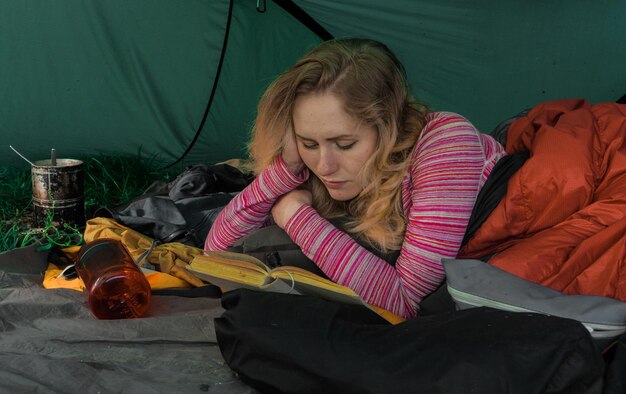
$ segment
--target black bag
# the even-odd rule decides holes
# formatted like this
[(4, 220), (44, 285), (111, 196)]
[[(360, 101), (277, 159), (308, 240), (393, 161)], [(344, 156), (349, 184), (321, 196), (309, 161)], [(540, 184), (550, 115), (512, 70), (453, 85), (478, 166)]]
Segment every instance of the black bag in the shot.
[(197, 247), (202, 247), (205, 239), (215, 219), (223, 207), (241, 190), (251, 182), (253, 176), (245, 174), (236, 168), (226, 164), (219, 164), (210, 166), (199, 164), (188, 168), (168, 184), (160, 182), (151, 185), (144, 194), (125, 204), (111, 208), (101, 207), (95, 212), (94, 217), (110, 217), (124, 225), (161, 242), (178, 242)]
[(333, 302), (313, 297), (262, 292), (240, 289), (223, 294), (222, 304), (226, 310), (215, 322), (218, 344), (226, 362), (247, 383), (262, 392), (307, 393), (518, 393), (601, 393), (605, 363), (587, 331), (578, 321), (539, 314), (506, 312), (485, 307), (421, 317), (393, 326), (365, 307)]
[(607, 365), (605, 380), (604, 394), (621, 394), (626, 393), (626, 334), (622, 334), (615, 342), (612, 346), (605, 351), (604, 355)]

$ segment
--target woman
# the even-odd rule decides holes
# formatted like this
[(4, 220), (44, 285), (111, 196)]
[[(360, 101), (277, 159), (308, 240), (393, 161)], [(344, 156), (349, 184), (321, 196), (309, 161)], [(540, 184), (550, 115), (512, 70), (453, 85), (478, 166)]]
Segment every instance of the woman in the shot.
[[(505, 154), (503, 148), (489, 136), (481, 134), (464, 118), (453, 113), (433, 112), (410, 96), (403, 67), (387, 47), (378, 42), (364, 39), (338, 39), (323, 43), (311, 51), (274, 81), (260, 100), (250, 149), (257, 178), (221, 212), (207, 237), (205, 250), (224, 250), (239, 239), (273, 220), (331, 280), (351, 288), (367, 302), (408, 318), (415, 316), (422, 299), (442, 283), (444, 275), (441, 259), (455, 257), (459, 250), (476, 197), (494, 165)], [(371, 246), (383, 253), (400, 251), (394, 265), (370, 251)], [(339, 229), (328, 221), (338, 217), (349, 218), (344, 229)], [(353, 238), (361, 239), (369, 248), (360, 245)]]

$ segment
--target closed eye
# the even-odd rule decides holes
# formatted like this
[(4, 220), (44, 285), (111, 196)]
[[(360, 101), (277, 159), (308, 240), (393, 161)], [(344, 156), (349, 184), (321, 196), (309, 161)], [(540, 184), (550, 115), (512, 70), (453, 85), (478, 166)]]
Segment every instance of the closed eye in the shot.
[(310, 150), (317, 148), (318, 144), (314, 143), (307, 143), (301, 142), (303, 148)]
[(348, 144), (341, 144), (337, 143), (337, 147), (342, 150), (348, 150), (352, 148), (356, 143), (356, 141), (355, 141)]

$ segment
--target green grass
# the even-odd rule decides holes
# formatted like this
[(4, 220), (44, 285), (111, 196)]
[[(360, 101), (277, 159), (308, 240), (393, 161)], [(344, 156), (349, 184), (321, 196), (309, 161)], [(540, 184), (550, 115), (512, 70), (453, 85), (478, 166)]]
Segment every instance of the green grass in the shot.
[(32, 196), (32, 192), (30, 168), (26, 170), (13, 167), (0, 167), (0, 219), (5, 220), (22, 216), (25, 209), (28, 209), (28, 205)]
[[(50, 246), (68, 246), (82, 243), (81, 230), (70, 226), (59, 228), (53, 224), (51, 217), (46, 218), (42, 227), (35, 227), (32, 199), (31, 167), (0, 167), (0, 252), (31, 244), (42, 239), (44, 244)], [(161, 164), (154, 159), (148, 159), (137, 156), (123, 156), (102, 155), (80, 159), (83, 163), (85, 210), (87, 218), (91, 217), (94, 211), (100, 207), (111, 207), (122, 204), (143, 193), (147, 187), (157, 181), (167, 182), (173, 176), (181, 172), (182, 168), (167, 171), (160, 169)]]
[(153, 159), (142, 159), (138, 157), (114, 156), (101, 156), (84, 159), (85, 186), (84, 190), (85, 200), (85, 209), (88, 217), (96, 209), (102, 206), (110, 207), (124, 203), (141, 194), (152, 184), (156, 181), (169, 181), (172, 176), (178, 174), (175, 170), (165, 171), (160, 169), (161, 164)]
[(45, 250), (56, 246), (61, 248), (75, 245), (79, 245), (83, 243), (83, 238), (81, 229), (66, 223), (62, 226), (54, 224), (53, 217), (53, 211), (47, 211), (47, 217), (45, 218), (41, 227), (36, 227), (19, 229), (19, 231), (16, 235), (17, 243), (14, 247), (23, 247), (37, 242), (41, 244), (39, 250)]

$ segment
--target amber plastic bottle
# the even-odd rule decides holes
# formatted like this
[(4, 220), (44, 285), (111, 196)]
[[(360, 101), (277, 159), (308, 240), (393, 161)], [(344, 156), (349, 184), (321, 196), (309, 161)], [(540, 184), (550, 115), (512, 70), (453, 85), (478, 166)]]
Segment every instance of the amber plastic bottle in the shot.
[(76, 265), (77, 273), (84, 283), (89, 307), (94, 316), (99, 319), (115, 319), (136, 318), (144, 316), (150, 307), (151, 293), (150, 286), (146, 278), (123, 245), (119, 241), (110, 239), (100, 239), (85, 245), (81, 248)]

